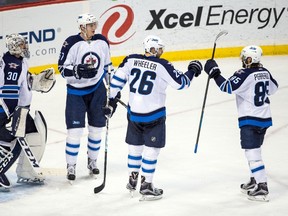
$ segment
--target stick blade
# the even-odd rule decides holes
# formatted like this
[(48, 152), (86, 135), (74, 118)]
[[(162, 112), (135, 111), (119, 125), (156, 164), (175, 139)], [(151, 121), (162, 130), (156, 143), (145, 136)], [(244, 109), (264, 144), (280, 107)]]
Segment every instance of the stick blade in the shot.
[(195, 145), (194, 151), (195, 155), (197, 153), (198, 145), (198, 141)]
[(219, 33), (218, 34), (216, 37), (215, 42), (219, 39), (217, 38), (219, 38), (224, 35), (227, 35), (228, 33), (228, 31), (226, 30), (224, 30)]
[(94, 188), (94, 192), (95, 194), (100, 192), (104, 189), (105, 185), (104, 181), (100, 186)]

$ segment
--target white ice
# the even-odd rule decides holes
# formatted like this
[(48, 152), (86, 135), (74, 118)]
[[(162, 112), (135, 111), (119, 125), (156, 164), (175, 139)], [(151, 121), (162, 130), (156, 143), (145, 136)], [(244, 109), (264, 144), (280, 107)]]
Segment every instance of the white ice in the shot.
[[(13, 185), (9, 192), (0, 192), (0, 216), (20, 216), (33, 215), (42, 216), (61, 215), (126, 216), (152, 216), (156, 215), (175, 216), (197, 215), (206, 216), (226, 216), (237, 215), (245, 216), (254, 215), (277, 216), (288, 215), (288, 174), (287, 170), (288, 158), (288, 143), (287, 139), (288, 129), (288, 56), (263, 56), (262, 62), (271, 72), (280, 85), (278, 92), (270, 98), (274, 124), (267, 132), (262, 151), (268, 177), (268, 184), (270, 192), (270, 202), (261, 202), (249, 201), (246, 196), (240, 193), (239, 186), (249, 179), (249, 171), (246, 159), (240, 145), (235, 96), (222, 93), (211, 79), (204, 115), (197, 154), (193, 154), (196, 140), (207, 77), (204, 71), (200, 77), (194, 79), (190, 88), (183, 91), (178, 91), (171, 88), (167, 88), (167, 141), (166, 146), (160, 153), (154, 180), (155, 187), (163, 188), (164, 194), (163, 199), (157, 201), (139, 202), (140, 194), (137, 192), (132, 199), (125, 187), (128, 180), (127, 159), (127, 147), (125, 143), (126, 125), (127, 125), (125, 108), (119, 104), (117, 111), (110, 121), (110, 127), (108, 139), (108, 165), (106, 186), (103, 191), (98, 194), (94, 194), (93, 189), (101, 184), (103, 180), (103, 170), (105, 133), (103, 133), (102, 146), (98, 163), (101, 173), (97, 179), (92, 179), (88, 177), (86, 149), (86, 140), (87, 130), (83, 137), (77, 165), (77, 178), (74, 184), (70, 185), (66, 180), (65, 143), (66, 133), (64, 116), (66, 87), (64, 78), (57, 76), (56, 87), (47, 94), (34, 93), (31, 111), (41, 110), (46, 119), (48, 126), (48, 141), (45, 153), (41, 163), (44, 170), (53, 170), (46, 177), (45, 184), (41, 186), (16, 184), (15, 164), (7, 173)], [(236, 58), (216, 59), (223, 74), (226, 78), (240, 67), (240, 61), (237, 57)], [(173, 63), (176, 67), (185, 72), (188, 61)], [(127, 85), (122, 94), (122, 100), (127, 103)]]

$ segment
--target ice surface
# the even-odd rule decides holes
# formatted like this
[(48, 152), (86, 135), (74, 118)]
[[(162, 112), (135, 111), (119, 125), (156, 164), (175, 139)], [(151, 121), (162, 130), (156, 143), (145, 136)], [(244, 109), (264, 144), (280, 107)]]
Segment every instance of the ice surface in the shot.
[[(46, 119), (48, 126), (48, 141), (45, 153), (41, 163), (45, 171), (54, 171), (47, 175), (45, 184), (40, 186), (24, 185), (16, 183), (15, 165), (6, 173), (13, 185), (9, 192), (0, 192), (0, 216), (20, 216), (33, 215), (42, 216), (61, 215), (126, 216), (152, 216), (156, 215), (175, 216), (197, 215), (206, 216), (226, 216), (237, 215), (246, 216), (253, 215), (278, 216), (287, 215), (288, 211), (287, 203), (288, 197), (288, 145), (287, 141), (288, 127), (288, 56), (264, 56), (262, 62), (271, 72), (280, 85), (278, 92), (270, 98), (274, 126), (268, 129), (262, 150), (267, 172), (270, 192), (270, 202), (265, 203), (250, 201), (240, 192), (240, 184), (246, 182), (249, 177), (249, 170), (243, 151), (240, 146), (235, 96), (220, 92), (211, 79), (197, 154), (193, 153), (196, 139), (207, 77), (204, 71), (200, 77), (194, 79), (190, 88), (183, 91), (178, 91), (171, 88), (167, 88), (167, 144), (160, 154), (154, 180), (155, 186), (164, 189), (163, 199), (149, 202), (139, 202), (140, 195), (137, 191), (132, 199), (125, 187), (128, 180), (127, 159), (127, 147), (125, 143), (126, 125), (126, 112), (124, 107), (119, 104), (117, 111), (111, 120), (108, 141), (108, 169), (106, 186), (103, 191), (98, 194), (93, 194), (93, 188), (100, 185), (103, 181), (104, 137), (103, 131), (103, 142), (98, 163), (101, 173), (97, 179), (88, 177), (86, 149), (86, 140), (87, 130), (83, 137), (77, 165), (77, 178), (74, 184), (70, 185), (66, 179), (65, 145), (66, 133), (64, 116), (66, 91), (65, 80), (57, 75), (57, 82), (54, 88), (47, 94), (34, 93), (31, 111), (41, 110)], [(230, 76), (236, 70), (240, 68), (240, 62), (238, 58), (216, 59), (225, 77)], [(185, 71), (189, 61), (174, 62), (175, 67)], [(127, 85), (122, 94), (122, 100), (127, 103)]]

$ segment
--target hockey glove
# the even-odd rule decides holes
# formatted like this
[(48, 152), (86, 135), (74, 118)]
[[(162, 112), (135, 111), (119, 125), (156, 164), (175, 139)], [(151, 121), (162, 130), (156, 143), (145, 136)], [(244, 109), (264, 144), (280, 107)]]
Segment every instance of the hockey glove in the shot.
[(111, 118), (116, 110), (117, 106), (117, 104), (118, 100), (116, 100), (121, 98), (121, 94), (119, 91), (115, 98), (111, 98), (109, 101), (109, 102), (108, 106), (103, 107), (104, 115), (109, 118)]
[(190, 71), (190, 70), (194, 72), (195, 77), (198, 77), (200, 75), (203, 68), (201, 62), (197, 61), (199, 60), (193, 60), (195, 61), (191, 61), (188, 66), (188, 70)]
[(207, 73), (210, 78), (214, 78), (218, 77), (221, 73), (220, 68), (219, 70), (218, 65), (215, 60), (211, 59), (207, 60), (204, 67), (204, 71)]
[(49, 68), (45, 70), (36, 75), (29, 73), (28, 74), (28, 84), (30, 88), (31, 89), (42, 93), (46, 93), (50, 91), (53, 87), (55, 84), (56, 80), (55, 76), (55, 72), (53, 68)]
[(86, 78), (87, 79), (95, 77), (97, 73), (97, 69), (92, 65), (88, 64), (78, 64), (80, 65), (75, 65), (73, 69), (73, 74), (76, 79)]

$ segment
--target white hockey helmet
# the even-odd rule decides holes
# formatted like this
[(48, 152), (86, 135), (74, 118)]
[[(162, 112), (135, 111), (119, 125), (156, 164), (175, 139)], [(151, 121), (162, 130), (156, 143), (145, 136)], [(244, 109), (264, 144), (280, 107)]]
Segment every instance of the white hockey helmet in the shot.
[[(147, 52), (155, 56), (158, 52), (158, 51), (161, 47), (163, 50), (165, 46), (164, 45), (161, 39), (157, 36), (153, 35), (151, 35), (147, 36), (144, 40), (143, 42), (144, 48), (146, 53)], [(154, 48), (156, 52), (155, 54), (151, 53), (151, 48)]]
[(97, 20), (95, 16), (89, 13), (87, 13), (79, 15), (77, 21), (79, 29), (81, 30), (81, 26), (84, 26), (86, 29), (86, 25), (88, 24), (95, 23), (97, 24)]
[[(30, 58), (30, 54), (29, 50), (28, 43), (24, 37), (22, 35), (13, 33), (14, 34), (7, 35), (6, 38), (6, 46), (11, 55), (19, 55), (26, 58)], [(22, 44), (22, 48), (21, 46)]]
[[(256, 63), (260, 63), (261, 58), (262, 54), (263, 53), (261, 48), (259, 46), (251, 45), (243, 48), (241, 52), (240, 57), (242, 61), (245, 65), (250, 65)], [(251, 58), (251, 62), (248, 63), (247, 59), (250, 58)]]

